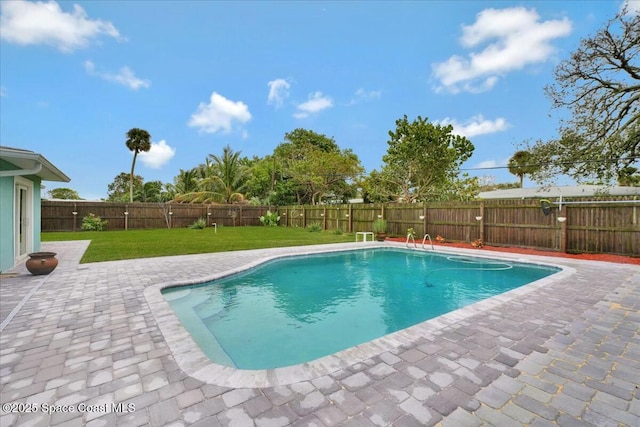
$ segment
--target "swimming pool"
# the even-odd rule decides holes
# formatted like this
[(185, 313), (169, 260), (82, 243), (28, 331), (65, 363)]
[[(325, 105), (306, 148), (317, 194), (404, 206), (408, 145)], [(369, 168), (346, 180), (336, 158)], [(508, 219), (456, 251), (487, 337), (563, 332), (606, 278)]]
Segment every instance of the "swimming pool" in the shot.
[(307, 362), (374, 339), (526, 284), (559, 271), (557, 268), (508, 261), (398, 249), (379, 248), (291, 257), (271, 261), (251, 270), (203, 284), (163, 289), (162, 293), (186, 328), (207, 356), (217, 364), (243, 369), (269, 369)]

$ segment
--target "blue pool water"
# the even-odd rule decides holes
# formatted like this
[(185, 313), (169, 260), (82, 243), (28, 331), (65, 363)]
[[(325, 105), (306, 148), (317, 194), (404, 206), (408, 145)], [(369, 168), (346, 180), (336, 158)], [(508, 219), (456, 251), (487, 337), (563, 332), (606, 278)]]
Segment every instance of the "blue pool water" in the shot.
[(248, 271), (204, 284), (163, 289), (163, 294), (177, 315), (207, 356), (216, 363), (242, 369), (267, 369), (307, 362), (374, 339), (526, 284), (557, 272), (558, 268), (500, 260), (397, 249), (380, 248), (291, 257), (271, 261)]

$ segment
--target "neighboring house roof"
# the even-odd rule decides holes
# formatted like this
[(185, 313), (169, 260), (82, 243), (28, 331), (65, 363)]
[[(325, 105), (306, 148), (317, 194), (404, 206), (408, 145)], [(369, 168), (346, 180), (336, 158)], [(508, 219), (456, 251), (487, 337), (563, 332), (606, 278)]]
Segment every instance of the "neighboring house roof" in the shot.
[(623, 196), (636, 195), (640, 196), (640, 187), (605, 186), (599, 185), (578, 185), (576, 186), (555, 186), (532, 188), (522, 188), (498, 190), (479, 193), (479, 198), (484, 199), (502, 199), (525, 198), (572, 197), (588, 197), (611, 196)]
[(43, 156), (32, 151), (4, 146), (0, 146), (0, 159), (12, 164), (18, 168), (14, 170), (4, 170), (0, 171), (0, 176), (31, 175), (39, 176), (42, 180), (50, 181), (69, 182), (70, 178), (62, 172)]

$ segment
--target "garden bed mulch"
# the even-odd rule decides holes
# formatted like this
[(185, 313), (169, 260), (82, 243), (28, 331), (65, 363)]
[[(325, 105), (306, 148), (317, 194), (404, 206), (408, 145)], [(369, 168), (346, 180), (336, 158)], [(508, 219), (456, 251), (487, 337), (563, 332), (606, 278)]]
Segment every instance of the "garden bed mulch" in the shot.
[[(552, 251), (546, 251), (533, 249), (512, 247), (501, 247), (484, 245), (481, 249), (472, 248), (471, 243), (457, 242), (448, 242), (442, 243), (433, 241), (434, 246), (454, 247), (458, 248), (475, 249), (480, 251), (485, 250), (491, 251), (523, 254), (547, 256), (586, 260), (631, 264), (640, 265), (640, 258), (617, 255), (603, 254), (577, 254), (563, 253)], [(405, 243), (407, 237), (397, 237), (393, 238), (389, 237), (386, 240)]]

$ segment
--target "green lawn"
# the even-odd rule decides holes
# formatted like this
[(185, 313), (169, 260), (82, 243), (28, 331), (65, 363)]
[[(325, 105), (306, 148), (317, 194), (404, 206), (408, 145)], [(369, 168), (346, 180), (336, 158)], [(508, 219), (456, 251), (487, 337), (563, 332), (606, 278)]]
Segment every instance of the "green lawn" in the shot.
[(163, 229), (91, 232), (42, 232), (41, 237), (42, 242), (80, 240), (91, 240), (91, 244), (82, 259), (82, 263), (176, 255), (219, 252), (263, 248), (308, 245), (331, 243), (352, 242), (354, 238), (353, 232), (339, 235), (329, 231), (321, 232), (310, 232), (306, 229), (282, 227), (245, 227), (220, 227), (215, 234), (213, 227), (201, 230), (183, 229)]

